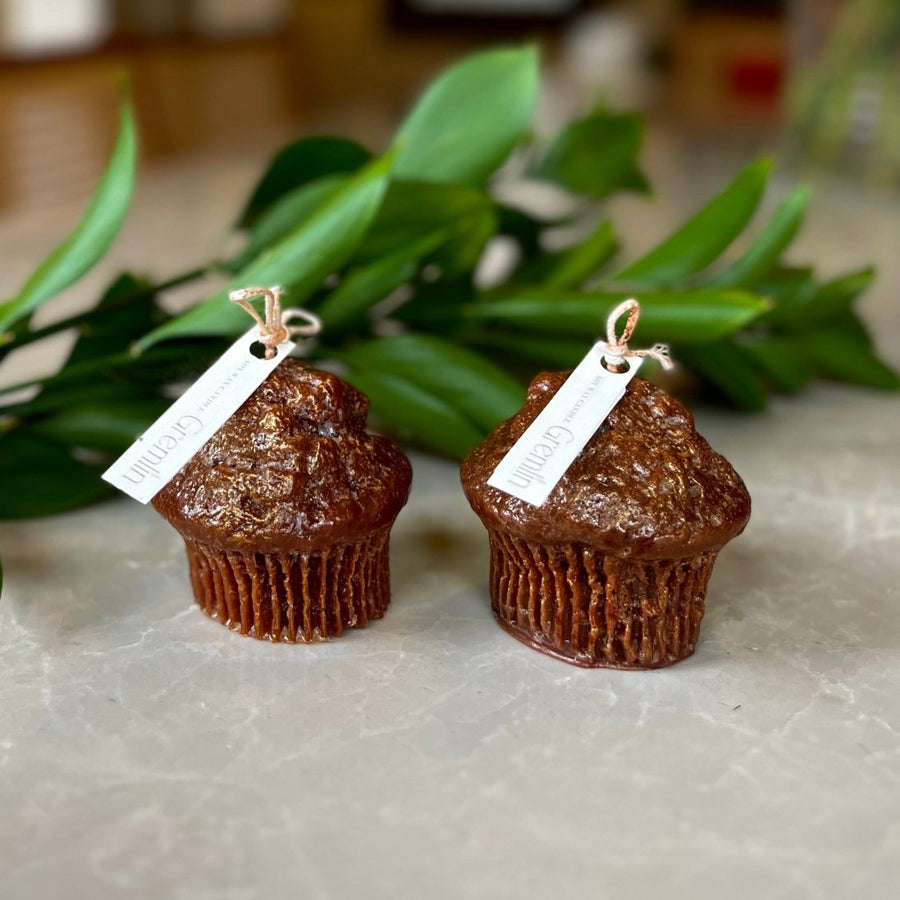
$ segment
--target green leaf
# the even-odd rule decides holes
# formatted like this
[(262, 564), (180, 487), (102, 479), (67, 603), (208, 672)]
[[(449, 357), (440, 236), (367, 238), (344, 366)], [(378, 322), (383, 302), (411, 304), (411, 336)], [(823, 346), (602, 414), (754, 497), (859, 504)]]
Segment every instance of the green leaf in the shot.
[(320, 206), (335, 195), (348, 179), (342, 175), (325, 175), (298, 187), (273, 202), (254, 220), (248, 242), (236, 258), (228, 262), (225, 267), (228, 272), (237, 272), (244, 268), (263, 252), (278, 242), (304, 221)]
[(162, 340), (191, 335), (234, 335), (246, 330), (251, 323), (245, 311), (228, 301), (228, 291), (241, 287), (285, 283), (292, 287), (287, 301), (293, 305), (301, 304), (321, 283), (325, 277), (341, 267), (352, 255), (375, 216), (384, 194), (389, 177), (391, 158), (385, 157), (368, 165), (302, 223), (267, 252), (256, 259), (238, 274), (229, 287), (145, 336), (135, 347), (141, 352)]
[(336, 355), (355, 372), (376, 372), (396, 376), (415, 385), (447, 403), (477, 425), (487, 429), (494, 427), (498, 422), (514, 414), (524, 400), (524, 390), (521, 385), (500, 369), (476, 353), (436, 337), (412, 333), (375, 339)]
[(799, 188), (791, 193), (779, 206), (768, 225), (755, 239), (742, 255), (717, 276), (707, 282), (708, 286), (722, 287), (750, 285), (767, 274), (793, 239), (801, 225), (810, 199), (810, 191), (805, 188)]
[(747, 411), (760, 411), (765, 408), (767, 400), (766, 386), (747, 359), (733, 341), (724, 340), (701, 346), (680, 346), (672, 353), (677, 360), (716, 388), (738, 407)]
[(871, 349), (875, 348), (874, 343), (869, 329), (858, 314), (853, 309), (829, 319), (827, 328), (841, 330), (852, 340)]
[(543, 365), (550, 365), (557, 369), (571, 369), (578, 365), (592, 345), (592, 341), (559, 338), (502, 332), (494, 331), (476, 335), (470, 341), (480, 348), (505, 351), (534, 360)]
[(553, 264), (543, 283), (546, 288), (564, 289), (577, 287), (597, 272), (614, 255), (618, 248), (611, 223), (607, 220), (602, 223), (585, 241), (554, 256)]
[(429, 184), (425, 182), (393, 181), (388, 189), (382, 206), (371, 229), (353, 257), (357, 262), (370, 262), (407, 250), (426, 236), (441, 234), (440, 249), (430, 259), (442, 268), (443, 274), (470, 273), (481, 256), (486, 243), (496, 230), (497, 218), (493, 203), (484, 190), (466, 185)]
[(795, 393), (804, 387), (814, 375), (814, 369), (802, 345), (797, 341), (785, 338), (766, 336), (748, 336), (741, 339), (740, 348), (759, 372), (763, 375), (780, 391), (786, 393)]
[(356, 253), (356, 259), (370, 261), (395, 252), (420, 239), (426, 233), (452, 228), (465, 235), (477, 220), (486, 219), (496, 222), (492, 201), (484, 190), (466, 185), (429, 184), (421, 181), (394, 181), (390, 185), (370, 231)]
[(99, 478), (106, 465), (93, 465), (74, 458), (69, 447), (48, 437), (18, 428), (0, 436), (0, 519), (20, 519), (57, 514), (94, 502), (112, 493), (112, 488)]
[(857, 298), (868, 289), (875, 277), (874, 268), (868, 267), (841, 277), (796, 297), (794, 301), (781, 310), (777, 318), (772, 318), (779, 326), (794, 333), (801, 334), (841, 317), (850, 311)]
[(368, 370), (348, 373), (346, 379), (370, 398), (376, 418), (402, 439), (409, 440), (434, 451), (460, 459), (476, 444), (484, 438), (486, 434), (444, 400), (439, 398), (421, 386), (395, 374)]
[(0, 397), (0, 417), (11, 417), (27, 421), (81, 404), (96, 402), (100, 403), (126, 401), (139, 403), (147, 397), (147, 385), (117, 379), (111, 380), (95, 375), (72, 380), (68, 383), (49, 381), (53, 389), (45, 389), (34, 398), (26, 402), (16, 403), (4, 406)]
[(806, 334), (800, 337), (803, 347), (820, 372), (829, 378), (877, 389), (890, 390), (900, 389), (900, 375), (879, 359), (863, 339), (851, 335), (846, 329), (839, 327), (827, 327)]
[(873, 283), (876, 273), (874, 268), (866, 267), (835, 279), (820, 286), (812, 300), (806, 322), (814, 324), (824, 323), (849, 311), (855, 302)]
[(525, 256), (540, 249), (540, 236), (546, 227), (559, 223), (555, 221), (547, 221), (536, 218), (529, 213), (501, 203), (495, 203), (495, 211), (498, 223), (497, 230), (499, 234), (507, 235), (515, 239), (519, 244)]
[(469, 279), (443, 279), (434, 283), (419, 283), (412, 298), (390, 314), (390, 319), (403, 323), (416, 330), (435, 332), (446, 336), (459, 330), (462, 325), (462, 305), (474, 299), (474, 289)]
[(124, 99), (122, 103), (119, 133), (105, 173), (84, 215), (76, 228), (63, 243), (56, 248), (29, 278), (16, 297), (0, 305), (0, 332), (30, 313), (42, 303), (65, 289), (87, 272), (103, 255), (112, 243), (124, 220), (131, 198), (135, 177), (137, 154), (136, 129), (130, 100)]
[(77, 406), (71, 406), (56, 413), (42, 418), (31, 426), (32, 431), (71, 446), (83, 447), (117, 454), (122, 452), (153, 422), (171, 405), (171, 401), (161, 398), (134, 397), (127, 400), (101, 402), (96, 400)]
[(812, 267), (792, 267), (776, 265), (765, 277), (757, 281), (752, 287), (753, 292), (770, 299), (772, 306), (764, 317), (765, 321), (771, 324), (776, 331), (790, 330), (790, 324), (794, 317), (796, 308), (806, 304), (816, 292), (817, 288)]
[(328, 175), (353, 173), (370, 161), (371, 155), (365, 148), (353, 141), (342, 137), (314, 136), (298, 140), (281, 149), (271, 161), (266, 171), (254, 190), (238, 221), (238, 227), (248, 227), (254, 224), (270, 206), (301, 186)]
[(760, 160), (743, 170), (727, 189), (691, 218), (671, 236), (641, 258), (624, 269), (616, 276), (616, 280), (656, 284), (665, 284), (679, 281), (700, 271), (715, 261), (741, 232), (752, 217), (763, 195), (771, 167), (769, 160)]
[(20, 320), (9, 333), (16, 335), (13, 343), (0, 349), (0, 362), (6, 353), (16, 348), (68, 330), (77, 332), (77, 339), (64, 365), (80, 363), (95, 356), (107, 355), (111, 346), (125, 346), (167, 317), (155, 304), (156, 288), (147, 281), (129, 273), (123, 273), (108, 287), (94, 308), (35, 330), (29, 329), (27, 320)]
[[(127, 346), (166, 317), (156, 306), (156, 288), (146, 280), (124, 272), (111, 283), (93, 309), (81, 315), (72, 327), (77, 329), (78, 336), (64, 366), (56, 373), (38, 381), (44, 386), (38, 396), (27, 403), (4, 408), (3, 414), (29, 417), (91, 399), (136, 398), (147, 393), (137, 373), (151, 366), (153, 379), (161, 374), (146, 357), (137, 362), (126, 353), (118, 364), (109, 365), (110, 351)], [(7, 392), (12, 388), (4, 388), (0, 394)]]
[(123, 273), (114, 280), (101, 297), (95, 309), (86, 315), (79, 329), (79, 336), (65, 365), (76, 364), (108, 354), (111, 347), (124, 348), (158, 323), (162, 316), (155, 304), (155, 291), (151, 283), (130, 273)]
[(444, 232), (436, 232), (399, 251), (376, 260), (353, 271), (330, 293), (316, 310), (326, 332), (331, 336), (336, 330), (362, 322), (368, 309), (386, 297), (397, 288), (411, 280), (418, 270), (420, 261), (439, 246), (444, 239)]
[(648, 182), (638, 167), (638, 158), (643, 140), (643, 120), (639, 115), (598, 110), (582, 120), (570, 124), (560, 132), (533, 173), (539, 179), (557, 183), (577, 192), (603, 198), (618, 190), (625, 189), (647, 192)]
[(536, 100), (538, 85), (538, 55), (535, 48), (495, 49), (476, 54), (451, 67), (433, 82), (402, 125), (395, 139), (396, 156), (395, 173), (398, 178), (454, 183), (481, 183), (497, 169), (528, 131)]
[[(730, 334), (750, 322), (768, 307), (766, 301), (746, 291), (699, 289), (692, 291), (641, 293), (638, 298), (641, 304), (641, 315), (633, 342), (637, 343), (664, 340), (683, 343), (708, 343)], [(571, 293), (530, 289), (498, 299), (484, 300), (469, 304), (464, 309), (464, 317), (471, 322), (497, 322), (523, 330), (557, 336), (571, 336), (592, 342), (605, 335), (607, 316), (615, 305), (628, 297), (627, 293)]]
[[(0, 388), (0, 394), (13, 393), (24, 388), (42, 384), (46, 388), (28, 406), (41, 405), (50, 392), (46, 389), (53, 388), (53, 402), (50, 408), (58, 408), (60, 399), (56, 392), (57, 387), (63, 385), (73, 390), (72, 400), (78, 399), (86, 386), (98, 391), (117, 384), (149, 387), (155, 393), (167, 382), (194, 374), (207, 367), (210, 362), (222, 354), (226, 346), (222, 341), (212, 340), (176, 341), (165, 346), (154, 346), (139, 357), (127, 350), (114, 353), (66, 366), (54, 375)], [(7, 406), (2, 413), (10, 414)]]

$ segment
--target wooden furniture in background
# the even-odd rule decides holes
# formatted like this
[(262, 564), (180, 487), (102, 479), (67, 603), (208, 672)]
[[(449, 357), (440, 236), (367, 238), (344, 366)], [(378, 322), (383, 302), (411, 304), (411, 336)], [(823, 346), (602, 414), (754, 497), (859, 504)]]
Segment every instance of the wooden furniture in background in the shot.
[(185, 39), (111, 48), (79, 58), (0, 63), (0, 207), (43, 205), (86, 196), (104, 168), (117, 122), (117, 78), (126, 72), (130, 77), (141, 133), (142, 154), (147, 158), (202, 149), (236, 146), (266, 132), (283, 131), (302, 105), (302, 68), (294, 65), (294, 47), (289, 35), (217, 42)]
[(672, 66), (667, 88), (667, 104), (683, 123), (695, 130), (753, 130), (777, 125), (780, 121), (782, 92), (788, 56), (786, 23), (780, 15), (743, 15), (712, 13), (696, 13), (683, 18), (672, 40)]

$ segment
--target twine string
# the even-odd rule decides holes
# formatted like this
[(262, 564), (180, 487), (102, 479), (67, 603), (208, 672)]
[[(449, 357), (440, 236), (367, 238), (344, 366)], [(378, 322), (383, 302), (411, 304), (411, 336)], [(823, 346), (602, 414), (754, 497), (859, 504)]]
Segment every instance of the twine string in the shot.
[[(667, 345), (659, 343), (648, 349), (633, 350), (628, 347), (628, 341), (633, 333), (640, 315), (640, 305), (636, 299), (631, 298), (624, 301), (614, 308), (607, 319), (607, 339), (604, 343), (605, 348), (603, 356), (607, 368), (614, 372), (621, 372), (625, 367), (625, 360), (629, 357), (643, 358), (648, 357), (657, 360), (666, 370), (671, 369), (674, 365), (669, 355), (669, 349)], [(620, 319), (627, 314), (627, 318), (621, 336), (617, 334), (616, 327)]]
[[(318, 334), (322, 328), (321, 320), (313, 314), (297, 307), (283, 311), (281, 303), (281, 288), (276, 285), (270, 288), (251, 287), (233, 291), (229, 294), (230, 300), (238, 304), (253, 317), (257, 323), (260, 341), (265, 347), (265, 359), (273, 359), (278, 345), (287, 341), (293, 336), (312, 336)], [(250, 301), (250, 297), (265, 296), (265, 319), (261, 317)], [(285, 324), (294, 319), (303, 319), (305, 324), (297, 325)]]

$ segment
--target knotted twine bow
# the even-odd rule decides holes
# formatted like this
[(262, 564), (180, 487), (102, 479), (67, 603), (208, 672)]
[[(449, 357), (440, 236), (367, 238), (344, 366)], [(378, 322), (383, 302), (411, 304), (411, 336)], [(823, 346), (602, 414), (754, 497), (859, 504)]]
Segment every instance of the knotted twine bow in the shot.
[[(650, 357), (660, 362), (664, 369), (670, 369), (674, 365), (669, 355), (669, 347), (664, 344), (655, 344), (651, 349), (637, 350), (630, 350), (627, 343), (633, 332), (640, 314), (640, 305), (636, 299), (632, 298), (624, 301), (612, 310), (607, 321), (607, 338), (603, 357), (607, 368), (614, 372), (627, 370), (624, 366), (626, 357)], [(626, 312), (628, 316), (621, 337), (616, 335), (616, 324)]]
[[(273, 359), (277, 346), (293, 336), (312, 336), (318, 334), (322, 328), (321, 319), (304, 309), (294, 308), (283, 311), (281, 305), (281, 289), (278, 285), (270, 288), (250, 287), (234, 291), (229, 294), (229, 298), (248, 312), (257, 322), (260, 340), (265, 346), (265, 359)], [(265, 296), (265, 320), (263, 320), (250, 302), (249, 297)], [(289, 326), (284, 323), (297, 318), (303, 318), (307, 324), (301, 325)]]

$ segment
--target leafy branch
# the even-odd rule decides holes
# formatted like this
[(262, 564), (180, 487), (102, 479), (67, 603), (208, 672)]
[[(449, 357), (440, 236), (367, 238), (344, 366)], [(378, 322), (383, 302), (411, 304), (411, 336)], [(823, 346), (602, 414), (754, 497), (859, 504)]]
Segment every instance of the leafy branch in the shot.
[[(564, 128), (543, 151), (527, 140), (538, 86), (538, 55), (530, 48), (489, 50), (461, 62), (437, 78), (402, 124), (390, 149), (380, 157), (342, 137), (310, 137), (293, 142), (276, 155), (234, 222), (246, 242), (232, 259), (207, 261), (188, 273), (155, 281), (126, 272), (113, 281), (92, 310), (37, 329), (32, 313), (74, 282), (104, 255), (125, 218), (136, 171), (135, 129), (130, 105), (124, 101), (119, 135), (105, 176), (77, 229), (35, 272), (16, 296), (0, 306), (0, 360), (18, 348), (73, 328), (78, 338), (59, 372), (0, 391), (0, 518), (54, 514), (98, 499), (110, 490), (98, 474), (167, 404), (173, 386), (203, 370), (248, 323), (224, 298), (232, 286), (278, 283), (286, 288), (288, 302), (315, 310), (327, 326), (313, 358), (339, 364), (348, 379), (370, 395), (378, 422), (402, 438), (457, 458), (521, 404), (526, 378), (541, 367), (572, 367), (599, 333), (613, 304), (635, 293), (643, 307), (637, 340), (669, 340), (676, 357), (700, 382), (743, 410), (761, 410), (770, 391), (796, 392), (817, 376), (890, 389), (900, 386), (897, 375), (877, 358), (853, 304), (873, 280), (868, 268), (822, 284), (811, 269), (785, 265), (783, 255), (800, 227), (810, 199), (805, 188), (791, 192), (739, 255), (729, 249), (747, 230), (765, 194), (770, 168), (766, 160), (754, 163), (669, 237), (637, 259), (622, 265), (614, 225), (602, 215), (604, 200), (617, 191), (645, 191), (649, 185), (639, 166), (643, 122), (634, 115), (597, 110)], [(588, 237), (561, 252), (546, 249), (546, 233), (573, 218), (548, 219), (496, 199), (497, 172), (514, 152), (527, 168), (526, 177), (551, 183), (574, 197)], [(178, 316), (166, 313), (158, 302), (165, 290), (219, 272), (222, 289)], [(488, 243), (499, 236), (518, 247), (518, 260), (499, 285), (481, 288), (474, 275)], [(38, 393), (23, 402), (19, 390), (29, 386)]]

